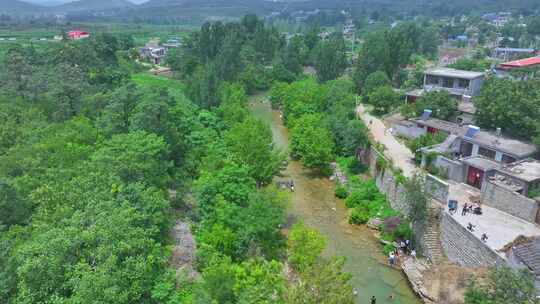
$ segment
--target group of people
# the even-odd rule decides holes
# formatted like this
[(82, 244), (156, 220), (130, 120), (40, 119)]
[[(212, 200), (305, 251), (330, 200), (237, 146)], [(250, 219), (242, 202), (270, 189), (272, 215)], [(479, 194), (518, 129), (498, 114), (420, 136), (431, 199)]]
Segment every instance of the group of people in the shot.
[(416, 258), (416, 251), (413, 249), (409, 240), (403, 240), (398, 243), (398, 247), (389, 253), (389, 264), (391, 265), (395, 265), (399, 262), (399, 257), (403, 255), (409, 255), (413, 258)]
[[(473, 232), (476, 226), (469, 222), (467, 226), (467, 230), (471, 231), (472, 232)], [(483, 233), (481, 236), (481, 241), (485, 243), (487, 242), (488, 238), (488, 237), (486, 233)]]
[(476, 203), (471, 204), (465, 203), (462, 209), (462, 216), (466, 216), (468, 212), (476, 215), (481, 215), (482, 213), (481, 207), (480, 204)]

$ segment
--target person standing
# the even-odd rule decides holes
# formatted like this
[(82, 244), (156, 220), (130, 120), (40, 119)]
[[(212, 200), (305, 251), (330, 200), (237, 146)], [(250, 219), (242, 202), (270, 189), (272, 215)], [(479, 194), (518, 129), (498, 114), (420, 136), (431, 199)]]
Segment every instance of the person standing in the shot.
[(481, 240), (485, 243), (487, 242), (488, 238), (487, 234), (485, 233), (483, 233), (481, 237)]
[(467, 213), (468, 209), (468, 205), (469, 204), (465, 203), (462, 210), (462, 216), (465, 216)]

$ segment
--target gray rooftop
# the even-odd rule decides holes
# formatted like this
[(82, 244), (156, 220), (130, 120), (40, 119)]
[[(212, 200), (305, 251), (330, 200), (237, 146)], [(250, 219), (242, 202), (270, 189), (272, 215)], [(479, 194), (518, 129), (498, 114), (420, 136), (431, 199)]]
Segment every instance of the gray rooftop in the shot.
[(469, 127), (467, 125), (463, 125), (434, 118), (431, 118), (427, 120), (421, 120), (419, 119), (413, 120), (418, 124), (439, 129), (452, 134), (456, 134), (463, 140), (510, 155), (521, 159), (532, 156), (538, 151), (534, 144), (502, 136), (499, 136), (492, 132), (481, 130), (472, 138), (465, 136)]
[(486, 171), (501, 167), (499, 163), (493, 160), (486, 158), (482, 156), (474, 156), (472, 157), (467, 157), (462, 159), (461, 161), (466, 164), (482, 170)]
[(449, 68), (438, 67), (438, 68), (429, 69), (424, 73), (428, 75), (441, 76), (454, 78), (467, 79), (471, 80), (477, 78), (484, 77), (484, 73), (480, 72), (474, 72), (470, 71), (460, 70)]
[(532, 271), (536, 276), (540, 276), (540, 238), (537, 238), (531, 241), (521, 244), (515, 245), (512, 249), (514, 253), (523, 263), (527, 265), (528, 268), (532, 270)]
[(414, 89), (414, 90), (407, 92), (406, 95), (411, 96), (420, 97), (424, 94), (424, 90), (422, 89)]
[[(537, 149), (534, 144), (518, 140), (496, 135), (495, 133), (490, 132), (481, 130), (472, 138), (462, 136), (462, 139), (470, 142), (475, 143), (481, 146), (502, 152), (521, 159), (531, 156), (536, 153)], [(465, 134), (468, 127), (465, 125), (463, 135)]]
[(476, 113), (476, 109), (473, 103), (469, 101), (461, 101), (459, 102), (458, 103), (458, 110), (465, 113), (474, 114)]
[(521, 52), (528, 53), (532, 53), (536, 50), (529, 48), (503, 48), (499, 47), (495, 49), (495, 50), (499, 52)]
[(534, 182), (540, 179), (540, 161), (533, 159), (527, 159), (521, 161), (506, 165), (501, 169), (502, 172), (527, 182)]

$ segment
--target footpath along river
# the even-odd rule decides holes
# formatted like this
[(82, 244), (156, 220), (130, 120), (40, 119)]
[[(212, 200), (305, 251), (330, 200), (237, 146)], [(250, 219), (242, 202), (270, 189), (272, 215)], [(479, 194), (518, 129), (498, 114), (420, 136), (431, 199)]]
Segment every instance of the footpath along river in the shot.
[[(386, 258), (382, 255), (380, 245), (367, 228), (348, 225), (348, 215), (344, 202), (334, 197), (334, 183), (327, 178), (321, 178), (312, 174), (296, 161), (290, 161), (286, 170), (282, 172), (284, 180), (294, 180), (295, 188), (292, 199), (292, 203), (288, 211), (289, 217), (302, 221), (311, 227), (320, 231), (327, 239), (326, 255), (341, 256), (346, 258), (345, 270), (352, 274), (352, 285), (358, 292), (357, 304), (370, 304), (369, 299), (374, 295), (377, 299), (377, 304), (417, 304), (421, 303), (410, 287), (406, 278), (400, 271), (387, 266)], [(250, 110), (254, 116), (268, 123), (271, 127), (275, 144), (281, 149), (287, 152), (289, 143), (288, 131), (283, 124), (278, 111), (272, 110), (265, 95), (257, 95), (250, 98)], [(388, 299), (390, 295), (394, 296), (393, 300)]]

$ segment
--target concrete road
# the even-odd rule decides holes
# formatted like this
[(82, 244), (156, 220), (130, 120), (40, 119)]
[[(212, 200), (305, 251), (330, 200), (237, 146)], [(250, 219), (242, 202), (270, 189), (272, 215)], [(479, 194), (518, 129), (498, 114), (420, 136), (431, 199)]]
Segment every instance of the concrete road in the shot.
[(405, 176), (410, 177), (418, 170), (413, 160), (414, 156), (412, 152), (395, 138), (384, 124), (382, 120), (369, 114), (366, 110), (364, 105), (360, 104), (357, 108), (357, 115), (368, 127), (373, 138), (378, 142), (384, 145), (386, 148), (384, 155), (393, 161), (396, 166), (402, 169)]

